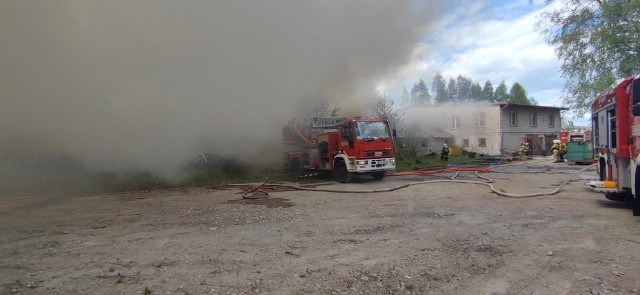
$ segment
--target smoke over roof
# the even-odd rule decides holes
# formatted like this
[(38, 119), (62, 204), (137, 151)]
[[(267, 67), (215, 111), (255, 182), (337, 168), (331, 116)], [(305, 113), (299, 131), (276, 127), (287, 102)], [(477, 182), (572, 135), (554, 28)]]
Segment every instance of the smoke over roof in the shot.
[(374, 96), (375, 82), (405, 63), (433, 8), (419, 5), (414, 1), (361, 0), (357, 1), (43, 1), (1, 1), (0, 6), (0, 69), (1, 106), (0, 111), (0, 143), (17, 142), (68, 155), (96, 169), (116, 169), (132, 165), (158, 171), (169, 171), (176, 168), (184, 159), (206, 150), (242, 151), (232, 144), (233, 139), (254, 138), (258, 144), (270, 140), (279, 141), (282, 124), (325, 97), (345, 111), (360, 114)]

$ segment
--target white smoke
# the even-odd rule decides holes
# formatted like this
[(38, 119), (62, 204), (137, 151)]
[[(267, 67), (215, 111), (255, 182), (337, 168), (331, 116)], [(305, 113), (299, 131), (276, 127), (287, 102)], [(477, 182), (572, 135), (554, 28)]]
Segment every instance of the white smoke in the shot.
[[(25, 142), (57, 153), (68, 154), (95, 169), (116, 169), (133, 166), (156, 171), (173, 171), (188, 158), (207, 150), (251, 154), (251, 150), (264, 143), (279, 141), (283, 123), (323, 97), (352, 114), (366, 113), (363, 109), (373, 99), (375, 82), (407, 62), (413, 47), (433, 8), (410, 0), (396, 1), (378, 0), (344, 1), (124, 1), (60, 1), (0, 1), (0, 90), (0, 142)], [(234, 139), (254, 139), (254, 144), (239, 146)]]

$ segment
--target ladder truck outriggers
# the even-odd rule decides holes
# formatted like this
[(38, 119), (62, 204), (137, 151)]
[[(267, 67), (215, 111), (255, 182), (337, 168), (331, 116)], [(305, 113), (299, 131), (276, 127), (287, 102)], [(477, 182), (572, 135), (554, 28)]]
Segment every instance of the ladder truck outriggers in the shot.
[(394, 137), (386, 119), (343, 118), (325, 117), (312, 117), (308, 119), (293, 119), (283, 129), (283, 143), (294, 147), (293, 151), (285, 152), (285, 167), (299, 172), (303, 170), (328, 171), (332, 172), (337, 181), (345, 183), (350, 181), (355, 173), (370, 174), (375, 180), (382, 180), (388, 172), (396, 168)]
[(596, 97), (592, 103), (592, 132), (598, 175), (601, 181), (591, 185), (597, 187), (597, 190), (604, 192), (607, 199), (616, 200), (627, 200), (633, 202), (633, 216), (640, 216), (640, 76), (627, 78), (610, 87)]

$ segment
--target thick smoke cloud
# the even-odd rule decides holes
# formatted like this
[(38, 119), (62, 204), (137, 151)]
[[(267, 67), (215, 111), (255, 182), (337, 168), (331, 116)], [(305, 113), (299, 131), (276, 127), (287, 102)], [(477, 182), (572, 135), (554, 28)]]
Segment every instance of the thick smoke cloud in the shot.
[[(263, 156), (253, 151), (262, 144), (279, 142), (282, 124), (322, 98), (328, 98), (332, 104), (342, 107), (345, 115), (366, 114), (366, 108), (374, 95), (375, 82), (405, 63), (433, 8), (410, 1), (365, 0), (354, 1), (41, 1), (1, 1), (0, 6), (0, 105), (0, 143), (21, 143), (73, 157), (95, 169), (119, 169), (131, 166), (170, 173), (188, 158), (209, 150)], [(243, 148), (235, 145), (237, 139), (244, 139)], [(254, 144), (246, 144), (246, 139), (255, 139)]]

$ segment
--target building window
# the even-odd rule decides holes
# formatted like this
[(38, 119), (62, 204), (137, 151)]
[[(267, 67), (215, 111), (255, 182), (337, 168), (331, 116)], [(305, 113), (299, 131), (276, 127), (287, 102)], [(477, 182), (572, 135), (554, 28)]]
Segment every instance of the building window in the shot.
[(465, 147), (469, 147), (469, 139), (463, 139), (463, 146)]
[(453, 129), (457, 129), (461, 127), (460, 116), (458, 115), (451, 117), (451, 128)]
[(510, 126), (512, 127), (516, 127), (517, 125), (517, 113), (515, 112), (511, 112), (510, 115)]
[(479, 138), (478, 141), (478, 146), (481, 147), (486, 147), (486, 138)]
[(537, 125), (537, 113), (535, 112), (531, 112), (530, 115), (530, 126), (532, 127), (536, 127)]
[(548, 127), (554, 127), (554, 114), (549, 114), (548, 117)]
[(485, 113), (483, 112), (473, 113), (474, 117), (475, 125), (477, 127), (484, 127), (485, 125)]

